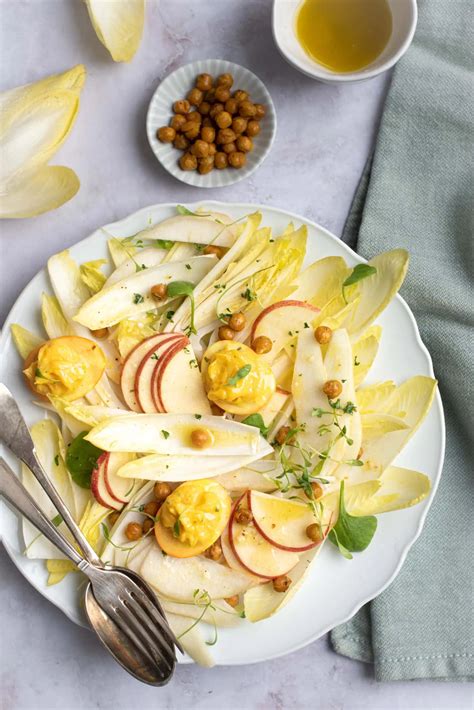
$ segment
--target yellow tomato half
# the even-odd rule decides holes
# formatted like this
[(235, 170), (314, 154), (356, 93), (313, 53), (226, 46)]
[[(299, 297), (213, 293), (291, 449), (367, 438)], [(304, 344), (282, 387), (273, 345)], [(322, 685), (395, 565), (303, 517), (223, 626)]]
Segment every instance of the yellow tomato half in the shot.
[(225, 411), (235, 414), (251, 414), (260, 411), (268, 402), (274, 393), (276, 388), (275, 377), (269, 364), (259, 355), (246, 345), (233, 341), (219, 341), (206, 350), (203, 360), (205, 366), (203, 372), (208, 398)]
[(92, 390), (103, 375), (106, 364), (106, 358), (100, 347), (92, 341), (78, 336), (62, 336), (48, 341), (38, 349), (32, 360), (30, 355), (25, 362), (24, 374), (33, 390), (43, 396), (51, 395), (70, 401), (80, 398)]
[(181, 484), (167, 497), (160, 510), (158, 519), (155, 525), (155, 533), (157, 541), (162, 550), (172, 556), (181, 558), (190, 557), (200, 554), (214, 543), (218, 539), (226, 525), (230, 515), (231, 501), (230, 497), (221, 484), (209, 479), (201, 479), (194, 481), (189, 481)]

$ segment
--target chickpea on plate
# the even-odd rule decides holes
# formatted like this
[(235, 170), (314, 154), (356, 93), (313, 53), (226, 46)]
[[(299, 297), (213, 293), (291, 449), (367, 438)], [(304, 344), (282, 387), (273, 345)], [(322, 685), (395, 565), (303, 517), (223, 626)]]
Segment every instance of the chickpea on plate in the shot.
[[(342, 257), (328, 256), (303, 269), (308, 231), (291, 223), (279, 234), (264, 225), (258, 211), (235, 221), (226, 214), (177, 206), (177, 214), (127, 238), (109, 238), (109, 258), (77, 264), (66, 250), (48, 259), (48, 272), (54, 294), (41, 296), (42, 333), (32, 333), (17, 323), (11, 333), (23, 362), (20, 367), (38, 405), (47, 412), (31, 429), (38, 457), (89, 540), (105, 562), (135, 570), (153, 587), (185, 649), (198, 663), (212, 665), (211, 646), (218, 642), (218, 628), (256, 623), (277, 613), (304, 584), (306, 573), (327, 541), (342, 565), (368, 548), (377, 532), (377, 515), (414, 505), (429, 495), (430, 481), (425, 474), (392, 465), (395, 458), (425, 418), (436, 392), (436, 380), (418, 375), (398, 384), (391, 380), (366, 385), (366, 378), (376, 358), (383, 329), (374, 322), (399, 290), (408, 268), (408, 253), (399, 249), (378, 255), (368, 263), (350, 267)], [(58, 584), (76, 568), (61, 558), (26, 521), (22, 522), (26, 556), (45, 560), (49, 584)], [(24, 482), (35, 494), (35, 481), (25, 467)]]
[(182, 170), (195, 170), (204, 175), (215, 169), (221, 170), (230, 167), (240, 170), (246, 163), (246, 154), (253, 150), (253, 141), (260, 131), (260, 121), (265, 117), (265, 107), (261, 104), (254, 104), (246, 91), (239, 89), (231, 91), (234, 81), (233, 76), (229, 73), (222, 74), (214, 80), (210, 74), (204, 73), (197, 77), (194, 88), (189, 91), (186, 98), (176, 100), (173, 105), (174, 114), (168, 126), (160, 127), (155, 134), (162, 143), (172, 143), (175, 148), (184, 152), (183, 156), (178, 160)]

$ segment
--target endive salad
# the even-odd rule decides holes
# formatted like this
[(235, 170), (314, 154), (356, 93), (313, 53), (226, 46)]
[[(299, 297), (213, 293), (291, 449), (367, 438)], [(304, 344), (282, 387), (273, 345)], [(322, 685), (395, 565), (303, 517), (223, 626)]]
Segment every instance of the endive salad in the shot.
[[(77, 264), (66, 250), (48, 259), (48, 271), (54, 295), (42, 294), (41, 307), (44, 334), (34, 334), (15, 323), (11, 333), (23, 360), (22, 369), (35, 401), (48, 415), (31, 428), (38, 456), (90, 541), (106, 563), (128, 567), (140, 573), (158, 594), (171, 624), (189, 654), (204, 666), (213, 664), (211, 647), (218, 639), (218, 627), (259, 622), (280, 610), (297, 590), (325, 542), (344, 563), (367, 548), (377, 533), (377, 515), (414, 505), (427, 497), (431, 485), (427, 475), (393, 465), (395, 458), (423, 421), (435, 396), (436, 380), (419, 375), (402, 382), (386, 381), (365, 385), (365, 379), (377, 355), (383, 328), (373, 323), (401, 287), (409, 263), (404, 250), (389, 251), (351, 269), (341, 257), (324, 257), (303, 269), (308, 229), (291, 224), (279, 235), (262, 224), (259, 212), (235, 221), (225, 214), (177, 207), (177, 214), (127, 238), (109, 238), (109, 259)], [(75, 569), (24, 520), (23, 527), (27, 557), (45, 559), (51, 585)], [(52, 520), (66, 534), (63, 523), (26, 467), (23, 479)]]

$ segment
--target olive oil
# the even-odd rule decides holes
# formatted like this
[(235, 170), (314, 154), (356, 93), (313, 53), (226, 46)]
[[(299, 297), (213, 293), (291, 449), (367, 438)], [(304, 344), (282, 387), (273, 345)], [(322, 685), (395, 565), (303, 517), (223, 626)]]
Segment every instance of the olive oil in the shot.
[(296, 35), (303, 48), (312, 59), (334, 72), (353, 72), (369, 65), (381, 54), (388, 42), (392, 31), (392, 16), (387, 0), (303, 0), (296, 15)]

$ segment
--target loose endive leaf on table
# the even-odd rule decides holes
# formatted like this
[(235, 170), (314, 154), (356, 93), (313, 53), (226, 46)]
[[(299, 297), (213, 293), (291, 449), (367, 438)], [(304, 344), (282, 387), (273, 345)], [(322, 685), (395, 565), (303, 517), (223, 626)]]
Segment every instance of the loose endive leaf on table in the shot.
[(78, 112), (80, 91), (85, 80), (85, 69), (81, 64), (62, 74), (49, 77), (41, 81), (4, 92), (0, 97), (0, 150), (2, 157), (0, 168), (0, 218), (30, 217), (58, 207), (71, 198), (79, 188), (79, 180), (70, 168), (59, 166), (50, 167), (46, 164), (62, 144), (71, 130)]
[(129, 62), (135, 54), (139, 46), (143, 32), (145, 9), (145, 0), (85, 0), (91, 21), (98, 38), (110, 53), (115, 62)]

